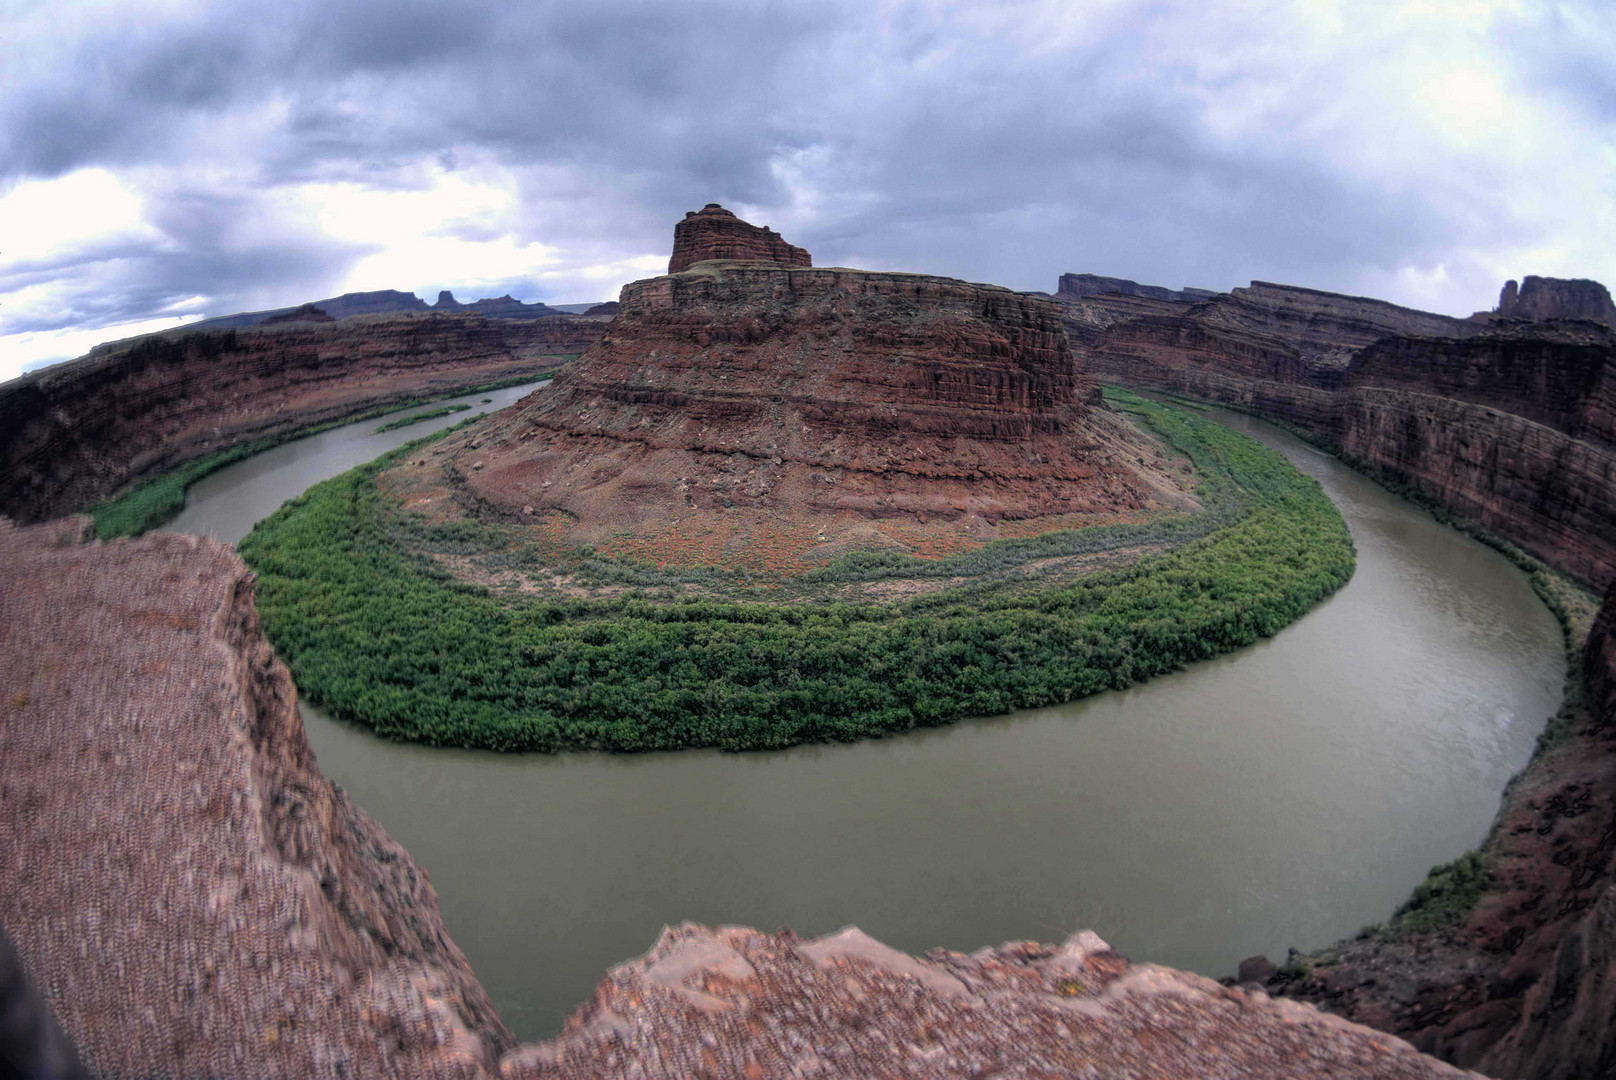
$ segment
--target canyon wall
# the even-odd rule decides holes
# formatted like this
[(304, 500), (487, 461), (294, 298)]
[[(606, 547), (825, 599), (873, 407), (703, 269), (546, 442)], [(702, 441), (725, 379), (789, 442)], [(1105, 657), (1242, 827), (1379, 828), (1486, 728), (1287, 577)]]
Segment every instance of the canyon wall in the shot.
[[(1130, 314), (1133, 297), (1099, 298), (1112, 317), (1102, 325), (1068, 305), (1068, 328), (1076, 318), (1082, 326), (1080, 352), (1088, 370), (1103, 378), (1239, 407), (1301, 428), (1598, 588), (1616, 578), (1616, 333), (1591, 322), (1457, 321), (1376, 302), (1258, 283), (1225, 299), (1180, 306), (1177, 313)], [(1438, 337), (1425, 333), (1433, 326), (1449, 331)]]
[(790, 244), (767, 227), (754, 226), (740, 219), (717, 203), (709, 203), (700, 211), (687, 212), (686, 217), (675, 225), (674, 242), (668, 273), (677, 274), (700, 262), (710, 260), (733, 260), (762, 262), (785, 267), (807, 267), (812, 265), (811, 257), (805, 249)]
[(604, 330), (605, 320), (564, 316), (540, 320), (493, 320), (477, 316), (424, 314), (350, 317), (334, 323), (293, 323), (243, 330), (170, 332), (99, 348), (84, 358), (37, 371), (0, 385), (0, 512), (26, 522), (62, 515), (91, 505), (125, 486), (229, 446), (464, 387), (543, 372), (584, 351)]
[(317, 769), (295, 706), (296, 689), (258, 630), (250, 573), (227, 545), (163, 533), (109, 544), (87, 543), (87, 518), (19, 529), (0, 519), (0, 627), (0, 711), (0, 915), (30, 977), (87, 1064), (98, 1076), (487, 1078), (724, 1077), (1142, 1076), (1452, 1078), (1465, 1075), (1384, 1034), (1290, 1003), (1153, 965), (1131, 963), (1086, 931), (1055, 948), (1023, 941), (966, 955), (942, 950), (912, 958), (851, 929), (821, 939), (687, 925), (666, 931), (645, 956), (612, 969), (552, 1042), (515, 1045), (443, 927), (426, 873)]

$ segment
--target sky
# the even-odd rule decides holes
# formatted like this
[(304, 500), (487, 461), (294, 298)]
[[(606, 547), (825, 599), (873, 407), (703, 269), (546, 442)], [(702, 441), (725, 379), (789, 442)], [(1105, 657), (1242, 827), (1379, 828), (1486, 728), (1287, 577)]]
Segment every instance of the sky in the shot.
[(1068, 270), (1222, 290), (1260, 279), (1370, 296), (1458, 316), (1494, 306), (1503, 280), (1531, 274), (1616, 279), (1616, 3), (1590, 2), (1078, 0), (542, 3), (166, 0), (0, 3), (0, 381), (107, 341), (212, 316), (379, 288), (567, 303), (613, 299), (623, 283), (664, 272), (675, 221), (713, 200), (811, 250), (816, 264), (919, 271), (1050, 292)]

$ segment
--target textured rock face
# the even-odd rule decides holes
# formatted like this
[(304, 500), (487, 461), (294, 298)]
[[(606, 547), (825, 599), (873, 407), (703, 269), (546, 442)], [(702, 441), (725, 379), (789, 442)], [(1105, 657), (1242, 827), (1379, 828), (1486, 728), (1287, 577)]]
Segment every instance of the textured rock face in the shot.
[(1456, 1077), (1468, 1075), (1423, 1056), (1397, 1040), (1289, 1003), (1218, 986), (1207, 979), (1149, 965), (1132, 965), (1092, 933), (1080, 933), (1056, 949), (1025, 941), (966, 955), (935, 950), (922, 960), (899, 953), (852, 928), (817, 940), (687, 924), (667, 931), (645, 957), (614, 969), (555, 1042), (515, 1050), (503, 1064), (506, 1077), (575, 1077), (612, 1075), (746, 1077), (1079, 1077)]
[(76, 545), (87, 518), (18, 531), (0, 518), (0, 561), (8, 568), (0, 594), (0, 676), (0, 916), (34, 980), (91, 1070), (102, 1076), (270, 1077), (485, 1076), (512, 1042), (458, 950), (445, 935), (426, 874), (374, 822), (320, 775), (304, 736), (289, 675), (260, 635), (249, 574), (230, 547), (166, 534), (112, 545)]
[(718, 259), (762, 262), (785, 267), (807, 267), (812, 265), (811, 257), (805, 249), (789, 244), (767, 227), (757, 227), (743, 221), (716, 203), (709, 203), (700, 211), (690, 211), (675, 227), (674, 246), (668, 273), (677, 274), (702, 261)]
[(1607, 289), (1600, 282), (1584, 279), (1562, 279), (1527, 276), (1519, 286), (1515, 280), (1508, 281), (1502, 289), (1497, 314), (1502, 317), (1537, 321), (1559, 319), (1589, 320), (1616, 327), (1616, 308)]
[[(1196, 304), (1175, 314), (1109, 312), (1102, 326), (1087, 321), (1080, 349), (1086, 368), (1102, 377), (1226, 403), (1295, 425), (1343, 449), (1574, 575), (1599, 586), (1616, 578), (1616, 335), (1590, 323), (1478, 324), (1360, 300), (1256, 283), (1230, 298)], [(1290, 305), (1257, 331), (1251, 296)], [(1434, 337), (1383, 331), (1389, 326), (1442, 326), (1459, 332)], [(1316, 312), (1310, 337), (1285, 328), (1304, 316), (1298, 295)]]
[[(1114, 461), (1107, 422), (1091, 414), (1096, 386), (1075, 367), (1053, 301), (994, 287), (924, 276), (713, 263), (698, 271), (637, 282), (624, 288), (620, 312), (600, 341), (548, 390), (517, 409), (470, 429), (461, 442), (466, 486), (487, 506), (563, 510), (584, 521), (677, 518), (690, 509), (769, 505), (872, 516), (911, 514), (998, 519), (1140, 506), (1152, 496), (1137, 476)], [(728, 486), (714, 471), (736, 456), (757, 466), (746, 486)]]
[(456, 388), (543, 371), (586, 349), (604, 328), (604, 321), (566, 317), (528, 322), (429, 314), (352, 318), (330, 325), (300, 323), (245, 331), (189, 332), (138, 339), (0, 385), (0, 511), (24, 522), (76, 511), (113, 493), (124, 484), (237, 443)]

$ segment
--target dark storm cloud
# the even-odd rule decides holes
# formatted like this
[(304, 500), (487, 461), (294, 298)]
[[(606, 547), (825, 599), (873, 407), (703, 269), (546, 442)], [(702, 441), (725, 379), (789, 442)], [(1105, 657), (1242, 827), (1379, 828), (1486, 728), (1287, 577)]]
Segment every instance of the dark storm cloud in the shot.
[[(1426, 152), (1395, 107), (1355, 128), (1351, 92), (1384, 76), (1367, 65), (1404, 44), (1393, 37), (1342, 53), (1329, 35), (1264, 42), (1269, 27), (1288, 23), (1282, 6), (1212, 11), (1187, 1), (1089, 6), (825, 3), (303, 3), (213, 5), (158, 19), (136, 6), (44, 26), (49, 13), (18, 20), (15, 59), (0, 75), (0, 185), (102, 166), (131, 179), (162, 242), (10, 272), (12, 282), (80, 270), (61, 324), (110, 325), (202, 293), (210, 314), (324, 296), (370, 248), (325, 237), (309, 221), (276, 218), (281, 192), (308, 183), (349, 182), (392, 191), (420, 187), (422, 162), (460, 170), (491, 159), (514, 175), (522, 199), (516, 241), (564, 250), (581, 266), (665, 252), (674, 220), (711, 199), (750, 209), (813, 251), (817, 261), (925, 270), (1048, 290), (1066, 269), (1118, 274), (1166, 284), (1226, 288), (1256, 276), (1347, 290), (1368, 271), (1431, 264), (1475, 236), (1525, 230), (1501, 181), (1491, 190), (1484, 162), (1468, 170), (1478, 190), (1455, 202), (1456, 181), (1418, 157)], [(1608, 121), (1613, 107), (1610, 35), (1591, 34), (1571, 16), (1524, 17), (1495, 31), (1525, 87), (1549, 87)], [(1410, 161), (1363, 169), (1339, 144), (1367, 131), (1410, 147)], [(592, 300), (587, 281), (510, 282), (505, 287), (527, 299)], [(469, 220), (452, 234), (469, 241), (495, 240), (508, 223)], [(1214, 105), (1253, 109), (1257, 122), (1214, 121)], [(1063, 37), (1056, 16), (1086, 20)]]

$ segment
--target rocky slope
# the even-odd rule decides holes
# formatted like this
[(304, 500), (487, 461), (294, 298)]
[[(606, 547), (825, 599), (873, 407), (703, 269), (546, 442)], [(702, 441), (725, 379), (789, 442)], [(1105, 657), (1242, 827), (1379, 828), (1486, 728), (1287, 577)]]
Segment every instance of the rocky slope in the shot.
[(7, 568), (0, 599), (0, 696), (4, 731), (0, 756), (0, 920), (85, 1063), (101, 1076), (272, 1077), (474, 1076), (487, 1074), (512, 1043), (458, 950), (444, 933), (427, 876), (375, 823), (321, 776), (303, 734), (291, 680), (259, 632), (249, 573), (228, 546), (170, 534), (106, 546), (79, 544), (88, 519), (78, 518), (21, 531), (0, 520), (0, 560)]
[(0, 558), (11, 572), (0, 581), (0, 913), (30, 976), (90, 1067), (101, 1076), (274, 1077), (643, 1077), (958, 1076), (1455, 1077), (1463, 1075), (1382, 1034), (1291, 1004), (1123, 958), (1085, 932), (1056, 949), (1023, 942), (966, 956), (940, 951), (913, 959), (851, 930), (817, 940), (687, 925), (666, 932), (646, 956), (612, 970), (554, 1042), (514, 1046), (442, 925), (426, 873), (318, 772), (295, 708), (295, 688), (259, 633), (248, 572), (227, 546), (160, 533), (134, 541), (86, 545), (86, 519), (20, 530), (0, 520)]
[(700, 211), (690, 211), (675, 227), (674, 244), (668, 274), (678, 274), (700, 262), (710, 260), (730, 260), (762, 262), (785, 267), (806, 267), (812, 265), (810, 254), (804, 249), (790, 244), (767, 227), (757, 227), (743, 221), (717, 203), (709, 203)]
[[(1088, 369), (1105, 378), (1228, 404), (1288, 423), (1322, 439), (1585, 581), (1601, 586), (1616, 577), (1616, 334), (1592, 322), (1459, 321), (1370, 301), (1254, 283), (1251, 289), (1168, 312), (1133, 313), (1137, 297), (1089, 297), (1067, 306), (1067, 323), (1082, 322), (1080, 354)], [(1091, 317), (1097, 302), (1104, 308), (1099, 324)]]
[(0, 512), (22, 521), (37, 521), (89, 506), (125, 485), (234, 444), (340, 418), (385, 405), (554, 368), (566, 356), (582, 353), (599, 335), (606, 321), (565, 316), (533, 321), (493, 320), (477, 316), (428, 314), (354, 317), (327, 324), (301, 322), (246, 330), (173, 332), (102, 347), (81, 359), (34, 372), (0, 386)]

